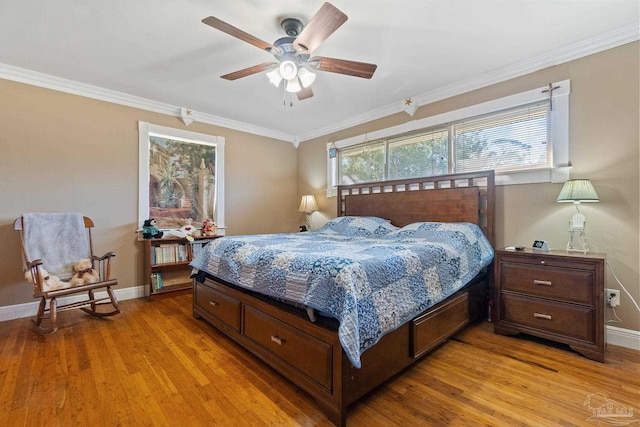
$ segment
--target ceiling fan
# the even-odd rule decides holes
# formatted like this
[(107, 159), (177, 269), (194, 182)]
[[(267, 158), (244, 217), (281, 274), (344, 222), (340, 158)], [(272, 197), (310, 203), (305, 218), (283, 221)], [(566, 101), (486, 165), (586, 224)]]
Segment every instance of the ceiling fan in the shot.
[(347, 15), (326, 1), (305, 27), (300, 20), (293, 18), (286, 18), (281, 23), (281, 27), (287, 35), (271, 44), (257, 38), (213, 16), (205, 18), (202, 22), (212, 27), (253, 45), (272, 54), (278, 62), (267, 62), (220, 76), (227, 80), (234, 80), (268, 70), (267, 75), (271, 83), (278, 87), (283, 80), (287, 92), (296, 93), (299, 100), (307, 99), (313, 96), (311, 85), (315, 79), (314, 70), (324, 71), (369, 79), (373, 76), (378, 65), (320, 56), (310, 57), (310, 54), (348, 19)]

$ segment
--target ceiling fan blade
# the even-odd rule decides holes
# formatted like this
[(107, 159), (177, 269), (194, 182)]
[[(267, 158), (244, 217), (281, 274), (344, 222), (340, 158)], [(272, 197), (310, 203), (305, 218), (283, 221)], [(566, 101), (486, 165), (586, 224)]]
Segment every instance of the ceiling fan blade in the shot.
[(203, 23), (228, 34), (239, 39), (255, 46), (263, 50), (269, 51), (273, 46), (271, 44), (257, 38), (213, 16), (210, 16), (202, 20)]
[(311, 19), (294, 41), (294, 47), (300, 54), (309, 54), (313, 51), (348, 19), (347, 15), (342, 12), (330, 3), (326, 2)]
[(298, 100), (303, 100), (314, 96), (314, 94), (310, 86), (306, 88), (303, 88), (301, 91), (297, 92), (297, 96)]
[(309, 64), (314, 68), (318, 70), (354, 76), (369, 79), (372, 77), (377, 68), (377, 65), (373, 64), (359, 62), (332, 58), (324, 57), (314, 57), (309, 60)]
[(269, 62), (250, 67), (227, 74), (220, 77), (227, 80), (234, 80), (254, 74), (255, 74), (268, 69), (273, 68), (278, 64), (273, 62)]

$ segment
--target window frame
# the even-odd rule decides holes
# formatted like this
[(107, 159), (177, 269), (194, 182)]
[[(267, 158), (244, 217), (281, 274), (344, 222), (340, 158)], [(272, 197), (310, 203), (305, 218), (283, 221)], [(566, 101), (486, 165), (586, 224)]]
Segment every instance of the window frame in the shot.
[[(496, 172), (496, 185), (505, 185), (548, 182), (559, 183), (569, 179), (569, 107), (570, 79), (552, 83), (553, 90), (552, 105), (550, 116), (551, 167), (519, 170), (507, 172)], [(418, 120), (414, 120), (395, 126), (337, 141), (329, 142), (327, 146), (328, 153), (331, 148), (343, 149), (368, 142), (372, 142), (418, 131), (446, 127), (449, 123), (484, 115), (540, 101), (549, 100), (548, 85), (520, 93), (451, 111)], [(327, 155), (327, 197), (335, 197), (337, 192), (338, 168), (338, 156), (332, 157)]]
[(149, 183), (150, 135), (164, 138), (215, 146), (216, 150), (215, 181), (216, 200), (215, 213), (215, 218), (217, 229), (217, 234), (226, 235), (224, 200), (224, 154), (225, 138), (157, 125), (146, 122), (138, 121), (139, 139), (139, 192), (138, 221), (140, 225), (149, 217)]

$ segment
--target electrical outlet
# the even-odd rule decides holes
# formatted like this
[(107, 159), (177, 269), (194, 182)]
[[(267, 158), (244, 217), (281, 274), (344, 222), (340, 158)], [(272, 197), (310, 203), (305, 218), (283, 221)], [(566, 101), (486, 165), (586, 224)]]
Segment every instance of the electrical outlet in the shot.
[(610, 307), (615, 307), (620, 305), (620, 291), (615, 289), (606, 289), (605, 292), (605, 298), (607, 305), (612, 306)]

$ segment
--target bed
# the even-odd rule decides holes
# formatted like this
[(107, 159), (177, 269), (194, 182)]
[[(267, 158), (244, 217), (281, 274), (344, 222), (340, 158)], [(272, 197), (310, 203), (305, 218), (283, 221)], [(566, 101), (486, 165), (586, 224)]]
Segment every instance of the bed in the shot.
[[(211, 247), (193, 260), (194, 276), (193, 314), (220, 330), (311, 395), (335, 425), (345, 425), (348, 406), (431, 351), (470, 322), (486, 315), (486, 302), (493, 255), (495, 190), (493, 171), (343, 186), (338, 187), (338, 217), (316, 231), (308, 233), (227, 237), (213, 241)], [(464, 241), (464, 255), (446, 254), (450, 247), (458, 245), (457, 241)], [(418, 266), (417, 259), (430, 263)], [(373, 275), (382, 272), (380, 281)]]

